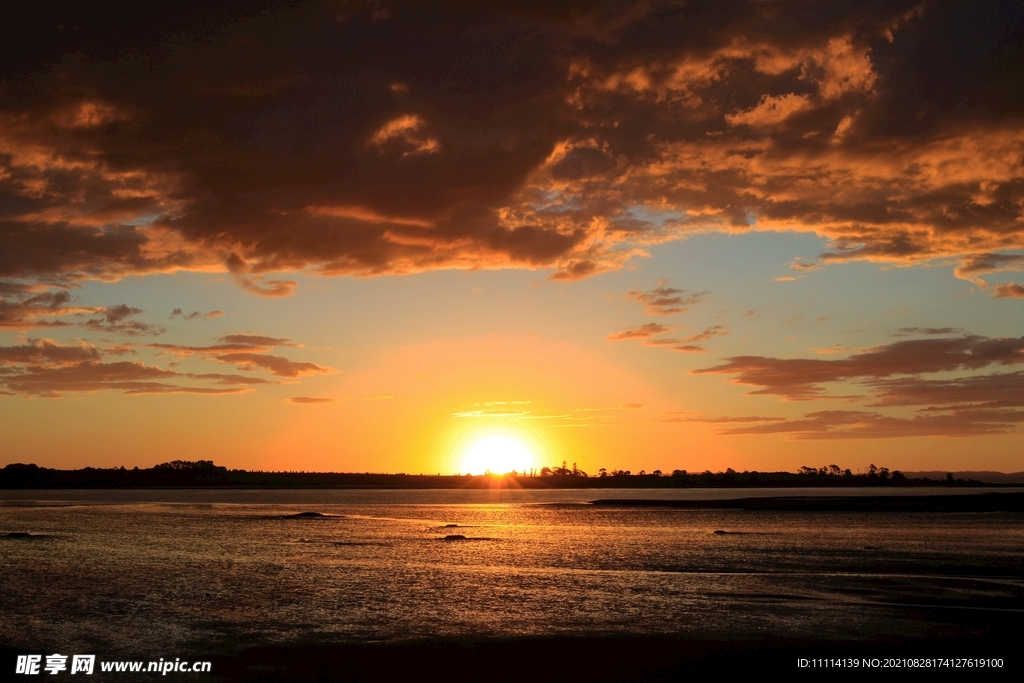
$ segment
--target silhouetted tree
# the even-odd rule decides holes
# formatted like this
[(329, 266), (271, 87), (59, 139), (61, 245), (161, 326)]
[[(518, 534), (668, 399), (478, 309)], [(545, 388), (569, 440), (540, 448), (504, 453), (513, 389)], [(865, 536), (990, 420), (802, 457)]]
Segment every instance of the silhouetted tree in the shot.
[(192, 461), (175, 460), (170, 462), (166, 462), (155, 466), (153, 469), (158, 470), (172, 470), (183, 471), (209, 469), (222, 469), (226, 472), (226, 468), (218, 468), (213, 462), (208, 460)]

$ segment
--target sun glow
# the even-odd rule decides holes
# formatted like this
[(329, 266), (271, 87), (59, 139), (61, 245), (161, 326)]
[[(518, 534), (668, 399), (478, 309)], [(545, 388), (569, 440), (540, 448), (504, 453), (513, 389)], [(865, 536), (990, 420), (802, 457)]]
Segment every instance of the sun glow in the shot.
[(512, 471), (523, 472), (535, 466), (534, 459), (529, 449), (521, 442), (506, 436), (493, 436), (476, 441), (467, 451), (463, 459), (463, 470), (472, 474), (481, 474), (488, 472), (495, 474), (504, 474)]

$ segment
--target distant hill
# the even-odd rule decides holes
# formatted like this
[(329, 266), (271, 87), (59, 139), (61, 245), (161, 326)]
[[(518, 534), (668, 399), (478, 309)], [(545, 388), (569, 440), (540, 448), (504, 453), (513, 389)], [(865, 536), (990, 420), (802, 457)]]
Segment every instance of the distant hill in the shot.
[[(1006, 473), (990, 471), (954, 471), (953, 475), (955, 479), (974, 480), (985, 483), (1000, 484), (1024, 484), (1024, 472)], [(903, 474), (910, 479), (925, 479), (942, 480), (946, 478), (946, 471), (922, 471), (912, 472), (908, 471)]]

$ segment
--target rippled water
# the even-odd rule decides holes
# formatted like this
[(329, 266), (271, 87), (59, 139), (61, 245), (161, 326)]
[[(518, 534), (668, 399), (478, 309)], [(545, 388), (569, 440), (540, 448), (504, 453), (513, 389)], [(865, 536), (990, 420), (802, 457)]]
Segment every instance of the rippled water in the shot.
[[(0, 492), (0, 534), (27, 530), (39, 538), (0, 538), (0, 644), (13, 648), (98, 651), (110, 656), (203, 653), (256, 644), (397, 640), (417, 637), (638, 633), (729, 633), (852, 637), (883, 633), (918, 635), (968, 628), (990, 617), (1024, 615), (1024, 516), (1014, 513), (822, 513), (595, 507), (580, 503), (596, 498), (653, 496), (720, 497), (795, 493), (791, 491), (317, 491), (106, 491)], [(314, 510), (331, 517), (298, 520), (285, 515)]]

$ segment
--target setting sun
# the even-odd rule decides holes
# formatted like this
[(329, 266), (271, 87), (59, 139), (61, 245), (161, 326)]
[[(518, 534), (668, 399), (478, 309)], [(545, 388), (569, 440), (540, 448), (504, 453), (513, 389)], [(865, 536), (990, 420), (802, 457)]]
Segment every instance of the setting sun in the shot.
[(463, 470), (473, 474), (482, 474), (486, 472), (497, 474), (504, 474), (512, 471), (523, 472), (535, 466), (534, 459), (528, 448), (521, 442), (506, 436), (493, 436), (476, 441), (468, 450), (463, 460)]

